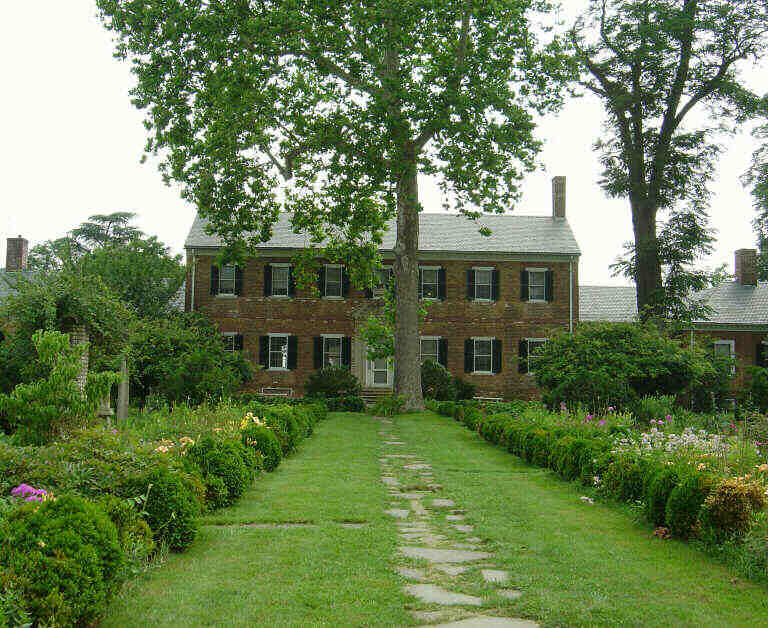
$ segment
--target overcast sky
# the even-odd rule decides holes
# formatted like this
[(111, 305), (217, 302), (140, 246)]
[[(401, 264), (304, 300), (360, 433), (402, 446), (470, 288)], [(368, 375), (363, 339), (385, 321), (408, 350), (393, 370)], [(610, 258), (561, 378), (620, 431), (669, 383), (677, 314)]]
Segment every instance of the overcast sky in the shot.
[[(0, 56), (3, 60), (3, 97), (0, 102), (0, 266), (5, 264), (5, 238), (21, 234), (33, 244), (61, 236), (92, 214), (124, 210), (138, 213), (138, 226), (180, 252), (195, 213), (194, 207), (181, 200), (178, 188), (165, 186), (153, 160), (139, 164), (146, 138), (141, 115), (130, 103), (128, 92), (134, 82), (128, 64), (113, 59), (111, 38), (97, 19), (93, 0), (38, 0), (14, 3), (6, 0), (0, 10)], [(529, 176), (523, 184), (524, 197), (515, 211), (521, 214), (551, 214), (551, 176), (564, 174), (568, 179), (568, 217), (582, 249), (581, 284), (626, 284), (626, 279), (612, 277), (608, 267), (621, 252), (622, 243), (632, 237), (628, 202), (607, 199), (597, 184), (600, 172), (597, 156), (591, 149), (603, 119), (601, 105), (591, 97), (570, 101), (560, 114), (543, 122), (538, 133), (546, 142), (541, 158), (545, 169)], [(719, 165), (711, 213), (719, 237), (716, 253), (706, 263), (711, 266), (727, 263), (732, 272), (734, 250), (754, 246), (751, 198), (738, 180), (748, 166), (755, 141), (746, 133), (732, 140)], [(440, 211), (440, 195), (433, 181), (421, 181), (421, 198), (426, 211)], [(582, 0), (566, 0), (569, 15), (587, 3)], [(755, 81), (760, 72), (750, 73)]]

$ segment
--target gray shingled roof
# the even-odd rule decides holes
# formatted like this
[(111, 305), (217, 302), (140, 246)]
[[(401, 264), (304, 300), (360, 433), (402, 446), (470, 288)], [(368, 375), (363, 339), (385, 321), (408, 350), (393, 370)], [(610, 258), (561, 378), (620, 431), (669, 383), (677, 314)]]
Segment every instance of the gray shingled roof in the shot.
[[(547, 216), (499, 215), (486, 215), (474, 222), (462, 216), (450, 214), (422, 213), (420, 217), (420, 250), (426, 252), (484, 252), (580, 255), (580, 250), (568, 221)], [(282, 214), (273, 229), (273, 237), (269, 242), (259, 245), (259, 248), (282, 248), (293, 249), (306, 247), (309, 241), (306, 236), (294, 233), (290, 223), (290, 214)], [(221, 247), (222, 241), (216, 236), (205, 233), (206, 220), (197, 215), (185, 243), (185, 248), (206, 248)], [(395, 239), (394, 231), (391, 227), (384, 238), (382, 251), (390, 251), (394, 247)], [(487, 226), (492, 232), (492, 236), (486, 237), (479, 233), (480, 226)]]
[[(763, 325), (768, 327), (768, 283), (761, 282), (756, 286), (745, 286), (735, 282), (723, 282), (717, 286), (703, 291), (696, 295), (696, 299), (703, 299), (714, 310), (709, 319), (695, 322), (725, 325), (729, 324), (746, 325)], [(636, 294), (634, 286), (579, 286), (579, 315), (581, 321), (595, 321), (620, 322), (633, 320), (637, 314)]]

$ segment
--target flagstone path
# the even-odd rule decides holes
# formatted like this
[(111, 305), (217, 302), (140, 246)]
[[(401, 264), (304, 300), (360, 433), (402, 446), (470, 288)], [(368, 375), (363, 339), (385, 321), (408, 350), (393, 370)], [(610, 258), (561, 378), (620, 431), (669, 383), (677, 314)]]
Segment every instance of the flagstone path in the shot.
[(468, 627), (513, 627), (522, 628), (539, 626), (527, 620), (498, 616), (492, 600), (463, 592), (460, 577), (477, 569), (484, 581), (497, 587), (495, 594), (514, 600), (524, 595), (521, 591), (505, 587), (510, 575), (505, 571), (494, 567), (492, 554), (484, 549), (484, 539), (472, 535), (474, 528), (467, 520), (471, 518), (466, 511), (458, 507), (442, 485), (436, 482), (430, 463), (406, 452), (407, 445), (397, 433), (392, 419), (380, 418), (382, 427), (378, 434), (383, 438), (383, 452), (380, 458), (383, 484), (388, 487), (391, 500), (387, 514), (391, 516), (399, 530), (400, 544), (398, 552), (396, 572), (405, 580), (404, 591), (417, 600), (416, 607), (410, 614), (423, 625)]

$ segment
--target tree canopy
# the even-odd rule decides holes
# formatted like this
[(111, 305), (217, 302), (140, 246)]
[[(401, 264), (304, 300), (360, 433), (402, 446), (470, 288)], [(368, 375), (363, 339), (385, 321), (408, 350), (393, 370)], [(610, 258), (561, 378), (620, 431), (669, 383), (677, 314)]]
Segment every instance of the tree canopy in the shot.
[[(768, 48), (768, 4), (751, 0), (590, 0), (589, 12), (572, 28), (571, 37), (582, 72), (581, 85), (602, 99), (607, 115), (604, 133), (595, 146), (601, 151), (604, 170), (601, 184), (608, 195), (630, 199), (634, 233), (629, 259), (622, 267), (631, 271), (637, 284), (638, 305), (643, 317), (661, 318), (669, 314), (670, 292), (673, 309), (683, 301), (673, 292), (683, 286), (695, 288), (703, 278), (689, 278), (681, 283), (679, 275), (664, 285), (663, 267), (674, 262), (666, 259), (666, 244), (671, 241), (684, 250), (683, 257), (695, 259), (707, 251), (711, 241), (707, 219), (710, 183), (721, 147), (717, 140), (734, 131), (740, 123), (765, 111), (760, 97), (748, 88), (740, 73), (746, 64), (763, 58)], [(673, 213), (658, 235), (658, 223), (665, 210)]]
[(519, 181), (532, 167), (540, 144), (534, 136), (533, 113), (549, 110), (560, 103), (559, 83), (568, 74), (558, 42), (542, 48), (529, 24), (530, 14), (550, 9), (545, 1), (414, 0), (254, 2), (247, 0), (209, 2), (201, 0), (97, 0), (105, 25), (117, 34), (117, 55), (131, 60), (137, 84), (133, 92), (135, 105), (145, 111), (150, 136), (146, 150), (161, 154), (164, 176), (177, 181), (232, 250), (246, 251), (268, 238), (279, 212), (290, 212), (295, 230), (309, 234), (315, 255), (348, 262), (356, 284), (369, 284), (387, 221), (396, 220), (395, 270), (397, 297), (394, 387), (416, 407), (422, 405), (418, 369), (417, 253), (419, 232), (418, 174), (438, 175), (446, 208), (471, 215), (508, 210), (519, 196)]

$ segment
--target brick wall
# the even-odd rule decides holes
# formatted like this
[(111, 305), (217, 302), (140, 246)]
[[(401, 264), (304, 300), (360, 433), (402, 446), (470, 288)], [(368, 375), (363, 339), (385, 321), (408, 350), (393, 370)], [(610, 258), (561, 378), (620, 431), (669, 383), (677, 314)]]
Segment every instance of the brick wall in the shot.
[(698, 340), (704, 339), (708, 342), (719, 340), (733, 340), (735, 345), (736, 365), (736, 371), (732, 389), (737, 390), (742, 388), (748, 376), (746, 372), (748, 367), (757, 365), (757, 347), (767, 336), (766, 332), (744, 331), (720, 331), (698, 330), (695, 333)]
[[(538, 396), (539, 392), (531, 375), (518, 373), (518, 348), (521, 338), (547, 338), (554, 329), (567, 328), (569, 321), (569, 262), (501, 262), (439, 261), (428, 260), (423, 265), (442, 266), (446, 271), (446, 300), (430, 302), (421, 333), (426, 336), (440, 336), (447, 340), (447, 365), (450, 371), (474, 383), (480, 395), (510, 398)], [(208, 313), (219, 325), (222, 332), (237, 332), (243, 335), (243, 347), (254, 363), (258, 363), (259, 337), (271, 333), (287, 333), (298, 337), (297, 369), (288, 372), (259, 370), (248, 387), (257, 391), (265, 386), (291, 387), (300, 395), (307, 377), (314, 369), (313, 338), (324, 333), (357, 337), (360, 323), (378, 307), (378, 300), (365, 298), (365, 293), (352, 286), (349, 298), (338, 300), (312, 298), (308, 292), (297, 289), (295, 298), (288, 299), (263, 297), (264, 264), (289, 261), (284, 258), (261, 257), (248, 262), (243, 271), (243, 295), (236, 297), (210, 295), (210, 269), (215, 257), (198, 255), (196, 264), (194, 292), (194, 309)], [(475, 336), (494, 337), (502, 341), (502, 372), (492, 375), (464, 374), (464, 340)], [(491, 303), (472, 302), (466, 298), (466, 271), (474, 266), (493, 267), (500, 272), (500, 292), (498, 301)], [(553, 301), (548, 303), (524, 302), (520, 300), (520, 274), (525, 266), (536, 268), (547, 268), (553, 271)], [(362, 342), (355, 340), (352, 348), (353, 368), (363, 385)], [(187, 309), (191, 302), (192, 282), (190, 273), (187, 284)], [(573, 313), (578, 314), (578, 290), (573, 291)], [(574, 264), (574, 286), (578, 285), (578, 265)]]

